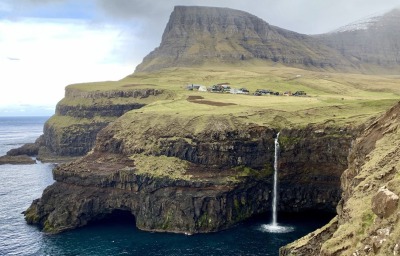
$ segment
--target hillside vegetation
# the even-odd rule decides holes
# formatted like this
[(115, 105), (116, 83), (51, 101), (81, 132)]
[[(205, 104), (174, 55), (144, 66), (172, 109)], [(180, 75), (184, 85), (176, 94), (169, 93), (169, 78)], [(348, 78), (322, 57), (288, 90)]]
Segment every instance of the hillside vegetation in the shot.
[[(330, 125), (359, 124), (387, 109), (399, 99), (400, 91), (398, 84), (400, 77), (392, 76), (375, 76), (369, 75), (316, 72), (279, 66), (275, 67), (262, 67), (208, 66), (197, 68), (175, 68), (149, 73), (136, 73), (119, 81), (79, 84), (70, 85), (67, 89), (85, 92), (96, 91), (115, 91), (153, 88), (163, 91), (162, 95), (141, 100), (147, 106), (134, 111), (144, 113), (148, 116), (155, 116), (175, 114), (183, 116), (233, 115), (243, 120), (243, 122), (279, 128), (286, 127), (301, 127), (311, 124), (321, 124), (329, 122)], [(203, 92), (187, 90), (186, 85), (191, 84), (200, 84), (208, 87), (220, 83), (229, 83), (232, 88), (246, 88), (250, 91), (249, 95)], [(308, 95), (304, 97), (288, 96), (254, 96), (253, 93), (258, 89), (268, 89), (282, 94), (287, 91), (305, 91)], [(63, 104), (77, 104), (73, 99), (64, 98)]]

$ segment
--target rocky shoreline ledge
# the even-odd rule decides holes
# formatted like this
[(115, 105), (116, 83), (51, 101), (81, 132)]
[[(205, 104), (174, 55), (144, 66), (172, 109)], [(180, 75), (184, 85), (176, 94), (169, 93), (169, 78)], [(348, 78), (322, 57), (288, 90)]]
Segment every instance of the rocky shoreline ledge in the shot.
[(12, 156), (6, 155), (4, 156), (0, 156), (0, 165), (7, 164), (21, 165), (28, 164), (35, 164), (36, 162), (36, 160), (31, 157), (27, 155), (22, 155)]

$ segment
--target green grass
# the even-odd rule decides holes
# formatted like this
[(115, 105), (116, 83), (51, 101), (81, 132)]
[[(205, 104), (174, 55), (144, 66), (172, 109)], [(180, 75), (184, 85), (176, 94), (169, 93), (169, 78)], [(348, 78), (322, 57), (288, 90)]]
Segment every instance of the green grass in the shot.
[(191, 176), (186, 174), (186, 171), (189, 165), (189, 162), (174, 157), (160, 156), (156, 156), (140, 154), (136, 154), (129, 157), (134, 160), (138, 175), (139, 174), (145, 174), (149, 175), (153, 177), (167, 177), (171, 179), (180, 180), (189, 180)]
[(73, 125), (86, 125), (98, 123), (108, 123), (113, 121), (117, 118), (115, 117), (106, 117), (94, 116), (96, 117), (90, 119), (86, 118), (77, 118), (69, 116), (61, 116), (55, 115), (48, 119), (46, 123), (50, 126), (56, 128), (62, 128), (69, 127)]
[[(275, 127), (301, 127), (311, 123), (324, 123), (329, 122), (336, 125), (355, 124), (364, 122), (369, 118), (382, 112), (398, 101), (400, 97), (399, 78), (397, 77), (317, 72), (279, 66), (275, 67), (240, 67), (230, 66), (228, 67), (174, 68), (151, 73), (139, 73), (128, 76), (120, 81), (91, 83), (70, 85), (68, 89), (87, 91), (131, 90), (149, 88), (156, 88), (165, 92), (163, 95), (144, 99), (81, 99), (64, 99), (61, 103), (75, 105), (79, 104), (88, 105), (94, 102), (100, 104), (122, 104), (133, 101), (142, 102), (149, 105), (137, 111), (146, 114), (167, 115), (178, 114), (183, 117), (189, 118), (209, 116), (236, 116), (245, 124), (254, 124)], [(251, 93), (258, 89), (268, 89), (281, 92), (290, 91), (294, 92), (301, 90), (306, 92), (309, 97), (265, 96), (241, 95), (211, 93), (207, 92), (189, 91), (185, 88), (187, 84), (200, 84), (209, 86), (223, 82), (230, 83), (232, 87), (237, 88), (246, 87)], [(200, 96), (205, 98), (197, 101), (229, 103), (229, 106), (216, 106), (187, 101), (188, 96)]]

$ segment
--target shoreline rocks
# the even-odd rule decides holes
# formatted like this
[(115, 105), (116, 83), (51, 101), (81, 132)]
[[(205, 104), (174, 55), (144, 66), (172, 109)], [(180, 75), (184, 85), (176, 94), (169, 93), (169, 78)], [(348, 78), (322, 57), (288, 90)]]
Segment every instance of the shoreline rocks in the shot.
[(24, 165), (35, 164), (36, 162), (36, 160), (31, 157), (27, 155), (23, 155), (11, 156), (6, 155), (4, 156), (0, 156), (0, 165), (8, 164), (17, 165)]

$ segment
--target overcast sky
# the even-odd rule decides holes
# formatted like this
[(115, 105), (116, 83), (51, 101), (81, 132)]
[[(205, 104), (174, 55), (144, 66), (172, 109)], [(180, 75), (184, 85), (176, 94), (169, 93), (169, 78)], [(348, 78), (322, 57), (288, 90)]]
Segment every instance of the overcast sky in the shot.
[(56, 103), (64, 96), (64, 86), (72, 83), (105, 80), (117, 80), (133, 72), (144, 56), (159, 45), (164, 28), (175, 5), (193, 5), (227, 7), (249, 12), (276, 26), (306, 34), (316, 34), (328, 32), (347, 24), (371, 15), (384, 13), (400, 6), (399, 0), (234, 0), (154, 0), (150, 1), (138, 0), (0, 0), (0, 116), (9, 115), (31, 115), (52, 114)]

